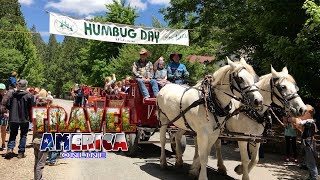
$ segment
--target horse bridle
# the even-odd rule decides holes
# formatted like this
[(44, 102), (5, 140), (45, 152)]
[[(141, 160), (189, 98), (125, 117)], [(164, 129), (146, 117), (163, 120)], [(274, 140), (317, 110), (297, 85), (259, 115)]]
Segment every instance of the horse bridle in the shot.
[[(273, 99), (274, 99), (274, 96), (285, 108), (290, 110), (292, 106), (291, 106), (289, 102), (294, 99), (300, 97), (298, 93), (296, 92), (291, 94), (285, 95), (283, 94), (283, 90), (280, 84), (280, 82), (284, 79), (276, 78), (272, 78), (270, 79), (271, 97), (271, 101), (276, 104)], [(274, 90), (276, 89), (279, 93), (278, 95)]]
[[(243, 79), (238, 76), (241, 70), (246, 70), (246, 68), (245, 67), (241, 67), (237, 72), (230, 73), (229, 75), (229, 79), (230, 89), (233, 94), (235, 94), (234, 91), (235, 90), (239, 93), (241, 94), (242, 98), (242, 103), (246, 105), (249, 105), (250, 100), (248, 94), (257, 91), (259, 91), (258, 87), (254, 84), (243, 87), (242, 88), (241, 83), (243, 83)], [(256, 87), (257, 88), (252, 88), (252, 87)], [(235, 84), (233, 83), (234, 81), (235, 83)]]

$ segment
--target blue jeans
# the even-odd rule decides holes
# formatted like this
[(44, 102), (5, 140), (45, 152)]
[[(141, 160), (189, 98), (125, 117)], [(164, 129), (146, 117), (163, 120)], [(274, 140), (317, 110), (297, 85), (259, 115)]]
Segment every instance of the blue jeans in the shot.
[(186, 83), (184, 81), (184, 79), (176, 79), (178, 80), (174, 80), (173, 83), (182, 85), (182, 84)]
[[(144, 81), (140, 78), (137, 78), (137, 80), (140, 91), (142, 94), (144, 98), (149, 98), (150, 96), (148, 90), (145, 85)], [(155, 79), (151, 79), (149, 83), (151, 85), (153, 92), (154, 96), (156, 97), (158, 94), (159, 90), (157, 81)]]
[(18, 153), (24, 153), (25, 151), (27, 136), (29, 126), (29, 122), (25, 123), (16, 123), (10, 122), (10, 135), (8, 145), (8, 149), (9, 149), (13, 150), (15, 146), (16, 142), (16, 135), (17, 137), (19, 126), (20, 128), (20, 140), (18, 148), (19, 148)]
[(32, 130), (33, 128), (33, 123), (31, 121), (29, 124), (29, 130)]
[(50, 163), (55, 163), (57, 160), (57, 158), (59, 154), (58, 152), (50, 151), (48, 157), (46, 161)]
[(7, 126), (8, 122), (8, 118), (2, 115), (0, 115), (0, 126)]
[(312, 140), (303, 139), (304, 148), (305, 152), (305, 161), (307, 168), (308, 166), (309, 174), (309, 178), (312, 180), (317, 180), (318, 178), (318, 171), (316, 163), (315, 155), (314, 150), (314, 145)]

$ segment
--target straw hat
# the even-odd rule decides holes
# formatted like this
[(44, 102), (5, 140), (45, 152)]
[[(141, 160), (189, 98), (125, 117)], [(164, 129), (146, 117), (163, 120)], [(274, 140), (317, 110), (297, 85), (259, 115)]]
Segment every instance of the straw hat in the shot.
[(148, 56), (152, 55), (151, 54), (149, 51), (144, 48), (141, 48), (139, 52), (140, 55), (145, 54)]

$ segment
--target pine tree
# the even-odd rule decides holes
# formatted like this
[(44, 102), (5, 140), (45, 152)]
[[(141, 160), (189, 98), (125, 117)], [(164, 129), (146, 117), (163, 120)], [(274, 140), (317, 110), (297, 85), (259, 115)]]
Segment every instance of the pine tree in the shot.
[(38, 55), (42, 62), (43, 62), (46, 56), (47, 49), (47, 45), (42, 38), (39, 32), (38, 33), (34, 24), (30, 30), (32, 33), (32, 41), (35, 46), (36, 46), (37, 52)]
[[(60, 89), (62, 86), (62, 82), (58, 82), (58, 78), (64, 74), (59, 73), (59, 67), (60, 49), (60, 45), (57, 41), (55, 35), (51, 34), (49, 38), (48, 46), (48, 50), (44, 59), (44, 63), (45, 71), (44, 76), (46, 80), (45, 82), (46, 82), (44, 87), (49, 90), (52, 91), (53, 91), (54, 94), (59, 95), (60, 95)], [(56, 86), (60, 84), (60, 86)]]
[[(119, 49), (124, 45), (120, 43), (105, 42), (93, 41), (88, 41), (88, 47), (81, 51), (85, 53), (83, 56), (84, 60), (88, 62), (88, 66), (84, 68), (84, 72), (90, 73), (88, 79), (88, 84), (100, 86), (104, 83), (103, 82), (105, 75), (110, 75), (111, 73), (108, 68), (104, 68), (111, 62), (111, 57), (117, 57), (119, 53)], [(138, 16), (136, 9), (131, 7), (132, 6), (126, 4), (124, 0), (119, 1), (113, 0), (113, 3), (106, 5), (106, 9), (107, 9), (105, 17), (96, 17), (92, 20), (99, 22), (110, 22), (124, 24), (133, 25), (135, 20)]]
[(30, 85), (35, 85), (40, 86), (43, 82), (42, 70), (43, 71), (42, 65), (37, 54), (36, 49), (32, 42), (31, 38), (31, 34), (28, 30), (23, 16), (20, 9), (20, 5), (17, 0), (2, 0), (0, 3), (0, 43), (1, 51), (3, 56), (0, 57), (0, 66), (4, 69), (3, 74), (0, 74), (2, 79), (6, 79), (9, 75), (11, 71), (16, 71), (20, 74), (20, 78), (24, 78), (28, 80)]

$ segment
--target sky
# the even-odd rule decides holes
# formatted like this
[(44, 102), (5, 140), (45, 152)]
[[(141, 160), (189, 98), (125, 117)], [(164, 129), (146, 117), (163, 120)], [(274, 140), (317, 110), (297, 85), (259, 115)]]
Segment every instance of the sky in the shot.
[[(27, 25), (29, 29), (35, 24), (37, 30), (41, 35), (45, 42), (48, 42), (49, 36), (49, 14), (45, 12), (47, 11), (58, 13), (69, 16), (80, 18), (89, 18), (93, 17), (97, 15), (102, 15), (106, 12), (105, 4), (112, 3), (112, 0), (19, 0), (21, 6), (21, 10), (25, 18)], [(166, 8), (169, 4), (170, 0), (125, 0), (133, 7), (137, 7), (137, 12), (139, 16), (136, 20), (135, 24), (137, 25), (152, 26), (152, 17), (158, 18), (164, 25), (163, 15), (158, 11), (162, 8)], [(63, 36), (56, 35), (58, 41), (62, 43)]]

